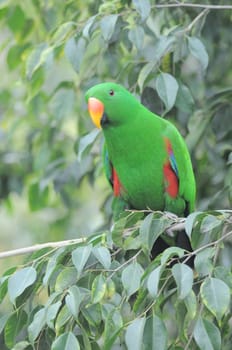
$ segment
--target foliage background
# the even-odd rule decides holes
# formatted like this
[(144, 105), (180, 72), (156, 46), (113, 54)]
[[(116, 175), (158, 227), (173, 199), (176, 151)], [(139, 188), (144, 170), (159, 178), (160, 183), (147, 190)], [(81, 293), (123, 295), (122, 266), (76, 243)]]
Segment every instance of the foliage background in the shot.
[[(222, 209), (230, 208), (232, 197), (232, 125), (231, 121), (232, 41), (231, 33), (232, 9), (208, 9), (213, 1), (204, 1), (205, 8), (190, 6), (165, 7), (169, 1), (131, 1), (127, 0), (101, 1), (90, 0), (83, 1), (1, 0), (0, 5), (0, 66), (1, 70), (0, 93), (0, 191), (1, 251), (40, 242), (81, 237), (110, 226), (111, 218), (111, 190), (105, 180), (100, 159), (101, 136), (95, 132), (87, 114), (84, 93), (90, 86), (102, 81), (114, 80), (126, 86), (151, 109), (173, 121), (186, 138), (191, 153), (198, 189), (197, 210)], [(20, 264), (22, 258), (1, 260), (1, 272), (14, 264)], [(224, 256), (225, 265), (230, 266), (230, 250), (226, 247), (227, 252)], [(226, 1), (217, 1), (217, 5), (228, 5)], [(170, 74), (168, 80), (164, 73)]]

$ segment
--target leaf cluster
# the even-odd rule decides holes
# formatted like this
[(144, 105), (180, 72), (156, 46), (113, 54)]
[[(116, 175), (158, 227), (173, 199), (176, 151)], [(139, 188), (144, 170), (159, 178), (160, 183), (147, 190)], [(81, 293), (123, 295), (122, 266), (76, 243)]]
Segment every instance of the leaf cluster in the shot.
[[(86, 243), (50, 250), (41, 250), (28, 258), (24, 266), (8, 270), (1, 279), (0, 290), (1, 304), (7, 303), (7, 312), (0, 319), (0, 329), (7, 349), (42, 349), (46, 348), (57, 349), (133, 349), (136, 345), (136, 349), (164, 349), (229, 349), (231, 344), (231, 307), (232, 277), (226, 255), (226, 249), (231, 241), (232, 230), (231, 211), (216, 211), (192, 213), (184, 222), (168, 213), (150, 212), (129, 212), (115, 222), (111, 230), (90, 236)], [(194, 252), (187, 252), (178, 247), (173, 246), (167, 249), (152, 261), (149, 256), (152, 245), (160, 235), (175, 235), (176, 224), (184, 226), (194, 248)], [(193, 254), (195, 258), (195, 270), (191, 269), (186, 263)]]

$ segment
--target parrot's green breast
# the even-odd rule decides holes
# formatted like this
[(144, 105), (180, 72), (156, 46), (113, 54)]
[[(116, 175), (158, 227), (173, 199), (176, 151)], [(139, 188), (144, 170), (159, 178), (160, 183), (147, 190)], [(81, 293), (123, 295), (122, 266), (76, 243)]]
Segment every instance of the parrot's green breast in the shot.
[(105, 138), (110, 158), (117, 173), (122, 187), (121, 192), (122, 197), (129, 202), (130, 206), (137, 209), (149, 209), (158, 210), (164, 206), (164, 196), (162, 164), (165, 157), (165, 153), (164, 144), (159, 132), (159, 128), (154, 134), (154, 126), (152, 128), (137, 122), (131, 124), (131, 129), (129, 134), (127, 128), (122, 127), (104, 131)]

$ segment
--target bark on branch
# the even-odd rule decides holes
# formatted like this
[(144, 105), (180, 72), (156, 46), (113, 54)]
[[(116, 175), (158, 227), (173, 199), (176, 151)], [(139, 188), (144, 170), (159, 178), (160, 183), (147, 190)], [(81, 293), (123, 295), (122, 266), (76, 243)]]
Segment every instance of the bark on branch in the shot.
[(181, 7), (198, 8), (212, 10), (219, 10), (232, 9), (232, 5), (217, 5), (205, 4), (195, 3), (197, 4), (191, 3), (181, 3), (178, 1), (174, 2), (176, 3), (168, 4), (156, 4), (152, 7), (157, 8), (172, 8)]
[(74, 244), (83, 243), (86, 241), (86, 238), (78, 238), (80, 239), (64, 240), (65, 241), (49, 242), (40, 244), (32, 245), (34, 246), (25, 247), (17, 249), (7, 251), (3, 252), (0, 252), (0, 259), (16, 256), (21, 255), (30, 254), (45, 248), (58, 248)]

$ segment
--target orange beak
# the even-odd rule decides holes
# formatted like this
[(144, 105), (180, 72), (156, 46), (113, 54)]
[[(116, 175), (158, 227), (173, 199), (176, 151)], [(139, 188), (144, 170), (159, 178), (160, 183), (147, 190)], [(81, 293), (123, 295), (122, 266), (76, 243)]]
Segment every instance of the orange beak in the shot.
[(104, 107), (103, 103), (99, 100), (93, 97), (90, 97), (88, 100), (88, 110), (93, 122), (96, 126), (96, 127), (101, 128), (101, 119), (103, 115), (104, 111)]

